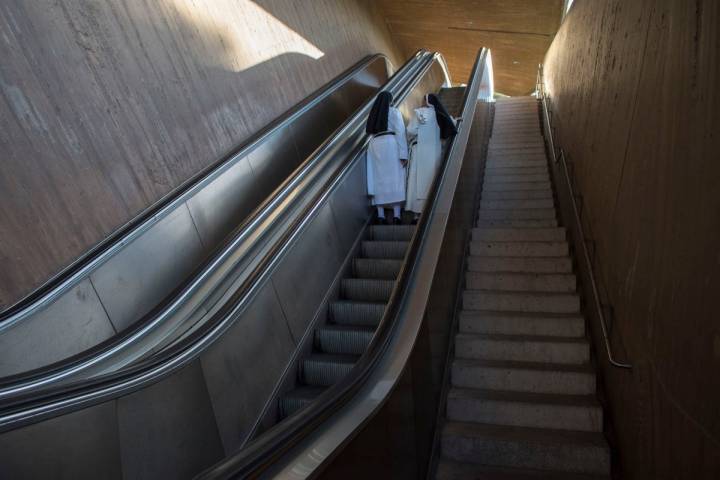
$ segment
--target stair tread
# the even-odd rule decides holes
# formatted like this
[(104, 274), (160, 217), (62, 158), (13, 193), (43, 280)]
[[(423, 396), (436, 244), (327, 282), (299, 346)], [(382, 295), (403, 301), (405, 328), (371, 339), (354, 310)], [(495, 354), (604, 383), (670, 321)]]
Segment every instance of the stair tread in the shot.
[(326, 390), (326, 387), (321, 387), (305, 385), (301, 385), (284, 394), (283, 397), (290, 398), (290, 397), (302, 400), (306, 400), (310, 401), (313, 400), (323, 392)]
[(583, 316), (579, 313), (568, 313), (536, 312), (523, 312), (483, 310), (473, 310), (463, 309), (459, 312), (461, 316), (468, 317), (487, 315), (513, 317), (521, 317), (529, 319), (569, 319), (567, 320), (583, 319)]
[(589, 342), (584, 338), (572, 338), (555, 336), (533, 335), (517, 335), (495, 334), (482, 334), (463, 332), (457, 332), (456, 337), (475, 338), (488, 340), (503, 341), (530, 342), (534, 342), (574, 344), (586, 344)]
[(354, 364), (358, 359), (360, 355), (335, 354), (314, 352), (304, 357), (304, 361), (310, 361), (320, 363), (333, 363)]
[(564, 364), (541, 362), (528, 362), (504, 360), (493, 360), (456, 358), (452, 361), (459, 366), (478, 367), (501, 368), (540, 371), (565, 372), (571, 373), (594, 374), (594, 368), (589, 364)]
[(557, 471), (546, 471), (525, 469), (506, 467), (495, 467), (477, 464), (459, 462), (442, 458), (439, 463), (437, 472), (435, 478), (438, 480), (610, 480), (609, 476), (602, 475), (582, 474)]
[(546, 445), (551, 444), (558, 445), (589, 446), (610, 450), (604, 435), (600, 432), (591, 432), (528, 427), (523, 427), (466, 422), (448, 421), (443, 428), (443, 435), (450, 435), (492, 438), (502, 440), (517, 441), (527, 443), (536, 443)]
[(522, 403), (541, 404), (593, 407), (600, 408), (600, 404), (594, 395), (556, 394), (544, 393), (526, 392), (480, 389), (452, 386), (449, 391), (448, 398), (455, 398), (485, 400), (505, 401)]

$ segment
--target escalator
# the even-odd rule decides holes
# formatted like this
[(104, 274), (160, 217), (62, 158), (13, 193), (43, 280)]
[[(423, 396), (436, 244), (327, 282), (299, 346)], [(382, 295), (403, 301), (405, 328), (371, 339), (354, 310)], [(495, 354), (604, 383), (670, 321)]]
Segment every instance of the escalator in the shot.
[[(488, 51), (480, 52), (462, 100), (460, 133), (445, 146), (444, 163), (433, 187), (430, 205), (416, 226), (373, 226), (365, 192), (364, 154), (367, 140), (362, 127), (373, 98), (369, 99), (247, 218), (191, 277), (193, 281), (179, 287), (166, 307), (183, 314), (177, 320), (155, 308), (151, 323), (139, 322), (116, 343), (97, 347), (43, 371), (32, 388), (16, 390), (0, 401), (0, 478), (188, 478), (198, 475), (208, 478), (235, 478), (277, 475), (299, 467), (310, 476), (378, 409), (398, 378), (419, 328), (458, 176)], [(383, 87), (393, 92), (397, 105), (407, 117), (428, 92), (438, 92), (450, 82), (440, 55), (420, 51)]]

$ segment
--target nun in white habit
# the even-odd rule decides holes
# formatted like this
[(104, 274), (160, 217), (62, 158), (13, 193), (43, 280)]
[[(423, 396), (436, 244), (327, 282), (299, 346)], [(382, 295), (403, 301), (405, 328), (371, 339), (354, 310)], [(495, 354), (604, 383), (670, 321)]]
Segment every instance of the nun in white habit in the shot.
[(372, 198), (372, 203), (377, 206), (378, 219), (381, 223), (385, 218), (385, 208), (393, 208), (393, 222), (399, 225), (402, 205), (405, 201), (406, 166), (408, 157), (408, 151), (405, 126), (402, 115), (398, 109), (391, 106), (392, 94), (388, 92), (381, 92), (376, 99), (369, 116), (365, 132), (373, 136), (369, 143), (367, 154), (367, 183), (368, 193)]
[(442, 147), (441, 139), (449, 138), (457, 132), (455, 123), (434, 94), (426, 95), (426, 105), (416, 109), (407, 129), (408, 134), (411, 138), (410, 147), (411, 147), (408, 176), (406, 210), (414, 212), (416, 219), (423, 210), (435, 177), (441, 163)]

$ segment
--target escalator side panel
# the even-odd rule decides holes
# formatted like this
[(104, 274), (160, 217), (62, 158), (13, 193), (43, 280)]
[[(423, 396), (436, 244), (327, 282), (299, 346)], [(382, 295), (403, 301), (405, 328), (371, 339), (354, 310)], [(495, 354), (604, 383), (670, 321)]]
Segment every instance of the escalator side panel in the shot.
[[(75, 286), (66, 295), (30, 320), (17, 325), (0, 336), (0, 377), (10, 375), (46, 365), (78, 353), (97, 344), (113, 335), (115, 330), (90, 282), (87, 278)], [(28, 356), (26, 352), (35, 352)], [(48, 337), (54, 341), (48, 342)]]
[(339, 247), (340, 252), (347, 252), (354, 243), (358, 233), (362, 230), (368, 217), (368, 203), (366, 179), (366, 166), (365, 153), (363, 153), (353, 170), (329, 201), (338, 230), (340, 240)]
[(261, 413), (267, 399), (271, 395), (277, 381), (282, 374), (296, 347), (290, 332), (286, 318), (272, 284), (268, 282), (258, 294), (250, 307), (222, 338), (201, 356), (201, 362), (219, 431), (226, 454), (239, 448), (249, 433), (254, 421)]
[(108, 402), (6, 433), (0, 436), (0, 479), (27, 479), (92, 480), (99, 478), (111, 480), (123, 479), (118, 427), (116, 411), (116, 400)]
[(152, 386), (121, 398), (117, 399), (117, 413), (123, 476), (128, 479), (157, 478), (190, 478), (205, 465), (223, 457), (224, 452), (216, 424), (210, 399), (200, 364), (196, 361), (179, 372)]
[(133, 248), (125, 248), (90, 275), (91, 281), (116, 330), (123, 331), (152, 309), (156, 305), (158, 300), (170, 294), (177, 285), (178, 281), (190, 275), (203, 255), (203, 246), (188, 209), (183, 205), (161, 220), (143, 235), (133, 242)]
[(325, 204), (309, 226), (290, 254), (285, 257), (272, 276), (272, 280), (284, 311), (293, 337), (297, 341), (303, 335), (342, 263), (344, 255), (339, 248), (340, 236), (329, 204)]

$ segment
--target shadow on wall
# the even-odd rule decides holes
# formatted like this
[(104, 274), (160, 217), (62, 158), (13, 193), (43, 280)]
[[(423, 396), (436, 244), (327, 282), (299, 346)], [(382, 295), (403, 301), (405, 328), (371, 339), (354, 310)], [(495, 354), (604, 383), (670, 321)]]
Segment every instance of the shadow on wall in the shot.
[[(370, 15), (352, 2), (318, 1), (308, 8), (272, 2), (221, 0), (81, 3), (64, 0), (47, 7), (28, 0), (0, 5), (0, 57), (0, 87), (4, 102), (0, 102), (0, 146), (4, 155), (0, 178), (0, 261), (5, 272), (0, 277), (0, 305), (13, 302), (193, 174), (209, 164), (363, 56), (374, 51), (387, 51), (380, 36), (371, 33)], [(343, 19), (349, 21), (329, 55), (325, 49), (338, 33), (327, 24)], [(355, 22), (345, 18), (356, 12)]]

